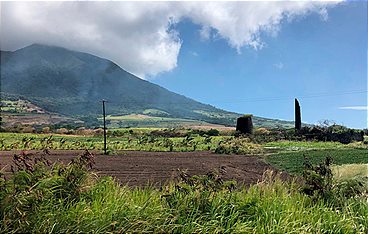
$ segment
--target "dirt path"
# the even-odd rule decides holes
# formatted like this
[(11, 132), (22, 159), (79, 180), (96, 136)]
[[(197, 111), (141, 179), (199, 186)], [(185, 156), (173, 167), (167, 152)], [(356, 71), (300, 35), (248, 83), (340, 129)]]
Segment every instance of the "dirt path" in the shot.
[[(154, 152), (132, 151), (123, 151), (119, 155), (109, 156), (105, 156), (93, 151), (96, 163), (94, 169), (99, 175), (109, 175), (115, 177), (122, 183), (127, 183), (131, 186), (153, 184), (158, 185), (176, 177), (178, 173), (178, 169), (187, 170), (188, 175), (202, 175), (214, 170), (218, 171), (222, 175), (225, 180), (235, 180), (243, 184), (248, 185), (256, 182), (262, 179), (263, 172), (268, 169), (274, 170), (276, 169), (261, 160), (257, 157), (240, 155), (219, 155), (208, 152)], [(52, 150), (47, 157), (50, 161), (55, 161), (59, 160), (67, 163), (78, 155), (84, 152), (82, 151)], [(13, 155), (21, 151), (0, 151), (0, 169), (6, 165), (5, 170), (6, 174), (10, 173), (10, 166), (12, 162)], [(37, 157), (42, 151), (26, 151), (32, 153), (32, 157)]]

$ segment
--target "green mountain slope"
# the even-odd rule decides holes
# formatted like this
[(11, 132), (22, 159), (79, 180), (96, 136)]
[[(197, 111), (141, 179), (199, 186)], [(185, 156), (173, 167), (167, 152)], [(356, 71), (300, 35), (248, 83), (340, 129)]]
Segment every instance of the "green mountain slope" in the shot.
[[(1, 51), (1, 90), (2, 94), (18, 95), (50, 112), (59, 113), (68, 116), (96, 116), (101, 114), (101, 99), (108, 100), (107, 109), (108, 113), (112, 115), (143, 114), (166, 117), (192, 119), (227, 125), (234, 125), (239, 114), (225, 111), (196, 101), (168, 90), (159, 86), (139, 78), (129, 73), (110, 61), (89, 54), (69, 50), (59, 47), (35, 44), (12, 52)], [(254, 121), (256, 125), (261, 126), (265, 123), (269, 126), (276, 125), (291, 124), (285, 121), (278, 121), (255, 117)]]

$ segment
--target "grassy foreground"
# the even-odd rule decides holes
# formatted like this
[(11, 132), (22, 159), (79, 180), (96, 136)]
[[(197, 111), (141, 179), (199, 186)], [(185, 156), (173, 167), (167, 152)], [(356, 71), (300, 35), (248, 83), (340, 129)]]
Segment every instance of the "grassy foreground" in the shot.
[(248, 188), (235, 188), (233, 182), (224, 182), (214, 174), (190, 177), (183, 173), (179, 182), (158, 189), (153, 187), (135, 188), (120, 185), (109, 177), (98, 178), (86, 169), (93, 164), (93, 157), (87, 153), (68, 165), (57, 164), (51, 165), (44, 159), (39, 159), (35, 162), (31, 162), (21, 155), (16, 159), (17, 169), (9, 180), (0, 180), (0, 203), (1, 233), (25, 232), (58, 233), (103, 232), (210, 233), (366, 233), (368, 225), (368, 202), (365, 194), (346, 197), (340, 190), (332, 189), (329, 197), (309, 196), (302, 193), (302, 185), (294, 182), (288, 183), (272, 178), (271, 172), (266, 173), (264, 181)]

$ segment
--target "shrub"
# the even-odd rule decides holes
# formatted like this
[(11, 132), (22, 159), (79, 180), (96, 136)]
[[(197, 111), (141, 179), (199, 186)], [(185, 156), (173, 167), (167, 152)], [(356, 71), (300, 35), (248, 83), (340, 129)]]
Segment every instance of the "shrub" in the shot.
[(34, 133), (35, 132), (35, 128), (31, 126), (25, 126), (21, 127), (21, 128), (20, 132), (25, 133)]
[(218, 131), (220, 130), (215, 129), (211, 129), (209, 130), (205, 133), (209, 136), (218, 136), (220, 132)]
[(188, 135), (187, 133), (178, 129), (171, 128), (171, 129), (156, 130), (152, 131), (151, 131), (149, 135), (159, 137), (184, 137)]
[(43, 127), (42, 129), (42, 133), (50, 133), (50, 127)]
[(350, 179), (339, 181), (333, 180), (333, 176), (331, 168), (332, 161), (332, 157), (326, 157), (324, 161), (318, 165), (314, 166), (310, 163), (309, 159), (305, 158), (303, 176), (305, 184), (302, 190), (306, 195), (312, 196), (316, 199), (321, 198), (327, 201), (336, 206), (342, 207), (347, 198), (358, 197), (364, 196), (368, 194), (368, 185), (367, 178), (360, 178)]
[(307, 140), (331, 141), (334, 141), (346, 144), (350, 143), (354, 141), (363, 141), (364, 139), (364, 132), (359, 130), (350, 129), (346, 127), (339, 125), (333, 124), (335, 125), (327, 126), (326, 126), (303, 127), (300, 132)]
[[(103, 129), (102, 128), (98, 128), (93, 130), (94, 134), (94, 136), (102, 136), (103, 134)], [(115, 132), (114, 130), (113, 134)]]
[(68, 134), (69, 130), (68, 132), (68, 129), (64, 128), (60, 128), (56, 130), (56, 133), (59, 134)]
[(271, 133), (271, 131), (265, 128), (257, 128), (254, 133), (254, 134), (258, 134), (267, 135)]
[(312, 165), (308, 158), (305, 158), (304, 166), (303, 177), (305, 181), (305, 185), (302, 191), (308, 195), (315, 195), (320, 196), (324, 198), (328, 198), (331, 196), (332, 184), (332, 177), (333, 179), (332, 171), (330, 167), (332, 162), (332, 157), (326, 157), (325, 161), (316, 166)]
[(336, 182), (335, 188), (336, 192), (341, 196), (345, 198), (357, 197), (361, 196), (368, 195), (368, 183), (367, 178), (357, 178), (353, 179), (349, 179), (341, 181), (337, 183)]
[(249, 142), (251, 141), (247, 138), (241, 138), (231, 138), (224, 140), (220, 142), (219, 143), (215, 149), (214, 152), (218, 154), (258, 154), (263, 152), (263, 148), (260, 145)]

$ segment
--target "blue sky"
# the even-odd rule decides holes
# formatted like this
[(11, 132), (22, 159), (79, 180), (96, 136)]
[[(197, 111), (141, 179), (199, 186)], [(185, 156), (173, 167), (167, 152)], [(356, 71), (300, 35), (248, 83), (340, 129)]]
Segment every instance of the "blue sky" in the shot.
[(293, 120), (293, 102), (295, 96), (301, 103), (303, 122), (316, 123), (321, 120), (333, 120), (337, 123), (356, 128), (367, 128), (367, 1), (342, 2), (302, 1), (221, 2), (100, 2), (74, 1), (72, 2), (1, 2), (0, 49), (12, 51), (36, 43), (60, 46), (70, 49), (89, 53), (113, 61), (126, 70), (142, 78), (160, 85), (170, 90), (229, 111), (252, 114), (263, 117)]
[(262, 42), (266, 45), (261, 49), (256, 50), (248, 46), (242, 47), (239, 54), (235, 48), (229, 46), (227, 41), (219, 36), (205, 41), (200, 36), (200, 26), (195, 24), (190, 20), (184, 20), (174, 26), (175, 30), (179, 32), (182, 43), (176, 68), (168, 72), (160, 73), (151, 81), (173, 91), (226, 110), (242, 113), (251, 113), (258, 116), (288, 120), (292, 120), (294, 115), (293, 111), (294, 97), (298, 98), (301, 104), (303, 122), (314, 123), (326, 119), (355, 128), (367, 128), (367, 110), (363, 110), (367, 105), (367, 76), (367, 2), (352, 2), (341, 4), (328, 10), (328, 20), (323, 20), (320, 14), (314, 13), (299, 18), (291, 22), (283, 21), (277, 35), (261, 34)]

